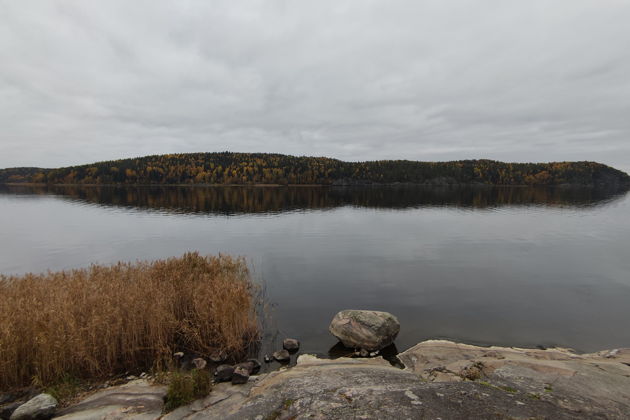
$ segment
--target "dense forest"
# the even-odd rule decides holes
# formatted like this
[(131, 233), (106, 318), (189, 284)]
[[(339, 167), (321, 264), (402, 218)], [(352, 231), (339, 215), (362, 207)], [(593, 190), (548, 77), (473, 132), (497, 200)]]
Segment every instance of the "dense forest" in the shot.
[(33, 168), (12, 168), (0, 170), (0, 183), (83, 184), (156, 184), (160, 185), (175, 184), (291, 184), (344, 185), (406, 183), (423, 184), (558, 185), (566, 184), (581, 185), (630, 185), (630, 177), (625, 173), (605, 165), (593, 162), (519, 163), (506, 163), (488, 160), (469, 160), (446, 162), (422, 162), (403, 160), (392, 160), (357, 162), (348, 162), (322, 157), (299, 157), (277, 154), (235, 153), (224, 152), (157, 155), (53, 169)]

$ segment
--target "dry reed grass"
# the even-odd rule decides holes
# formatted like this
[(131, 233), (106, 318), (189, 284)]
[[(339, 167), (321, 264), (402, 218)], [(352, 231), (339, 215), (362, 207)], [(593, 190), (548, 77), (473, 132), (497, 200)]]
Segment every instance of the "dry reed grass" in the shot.
[(93, 379), (141, 369), (168, 367), (174, 351), (181, 350), (202, 355), (221, 350), (238, 357), (258, 336), (253, 288), (245, 260), (228, 256), (204, 257), (196, 253), (188, 253), (181, 257), (151, 262), (121, 263), (110, 266), (93, 265), (86, 269), (19, 276), (0, 276), (0, 390), (30, 385), (33, 381), (48, 385), (70, 375), (78, 378)]

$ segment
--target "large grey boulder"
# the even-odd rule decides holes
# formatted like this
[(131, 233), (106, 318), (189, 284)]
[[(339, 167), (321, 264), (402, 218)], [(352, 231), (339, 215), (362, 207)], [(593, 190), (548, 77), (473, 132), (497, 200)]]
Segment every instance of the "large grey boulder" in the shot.
[(395, 316), (386, 312), (363, 310), (345, 310), (336, 314), (329, 326), (329, 330), (334, 336), (340, 340), (345, 347), (373, 351), (379, 350), (393, 343), (400, 330), (400, 324)]
[(58, 402), (55, 398), (48, 394), (42, 393), (29, 400), (17, 408), (10, 417), (10, 420), (45, 420), (49, 419), (54, 415)]

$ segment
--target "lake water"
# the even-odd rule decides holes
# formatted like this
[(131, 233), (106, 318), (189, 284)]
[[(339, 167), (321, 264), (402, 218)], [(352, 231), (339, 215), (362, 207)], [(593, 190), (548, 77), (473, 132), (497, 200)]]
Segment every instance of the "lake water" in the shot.
[(301, 339), (303, 352), (326, 354), (336, 341), (326, 330), (334, 314), (341, 309), (371, 309), (389, 311), (399, 318), (402, 328), (395, 345), (402, 351), (422, 340), (441, 337), (474, 344), (534, 347), (559, 345), (587, 352), (630, 345), (630, 195), (589, 189), (381, 187), (377, 188), (257, 187), (83, 187), (46, 188), (0, 187), (0, 273), (7, 274), (66, 269), (121, 260), (165, 258), (193, 250), (205, 254), (226, 253), (248, 257), (255, 279), (262, 284), (271, 310), (266, 325), (265, 352), (278, 344), (284, 336)]

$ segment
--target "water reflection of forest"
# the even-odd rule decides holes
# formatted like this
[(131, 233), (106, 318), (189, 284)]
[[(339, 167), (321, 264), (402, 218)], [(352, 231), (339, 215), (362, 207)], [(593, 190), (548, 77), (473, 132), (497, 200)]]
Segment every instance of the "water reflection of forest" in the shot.
[(1, 186), (0, 192), (7, 194), (48, 194), (99, 205), (159, 210), (181, 213), (235, 214), (248, 213), (268, 213), (315, 209), (328, 209), (344, 206), (352, 206), (372, 208), (399, 209), (429, 207), (449, 207), (479, 209), (506, 206), (540, 206), (586, 208), (604, 204), (623, 196), (626, 192), (612, 189), (547, 187), (432, 187), (410, 186), (388, 187), (151, 187), (61, 186), (38, 187), (18, 186)]

